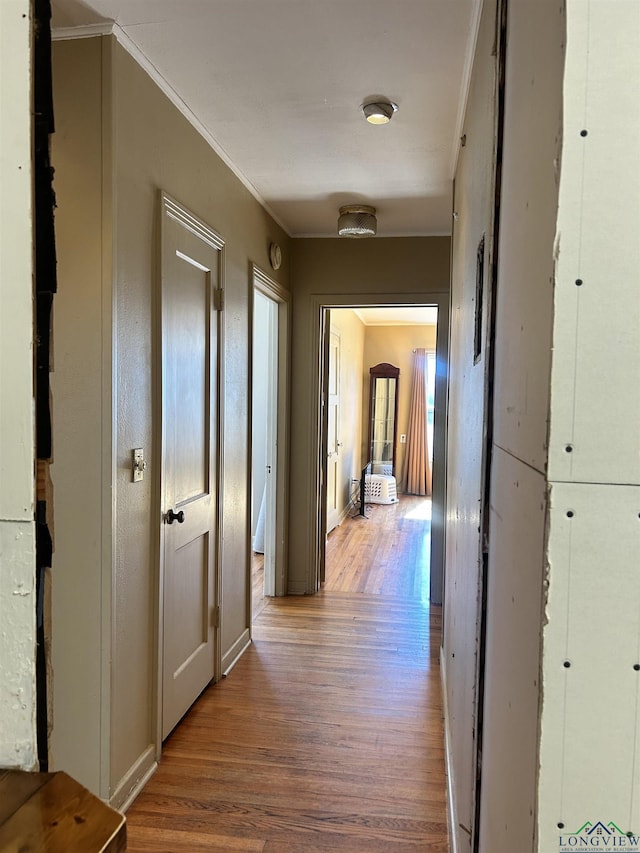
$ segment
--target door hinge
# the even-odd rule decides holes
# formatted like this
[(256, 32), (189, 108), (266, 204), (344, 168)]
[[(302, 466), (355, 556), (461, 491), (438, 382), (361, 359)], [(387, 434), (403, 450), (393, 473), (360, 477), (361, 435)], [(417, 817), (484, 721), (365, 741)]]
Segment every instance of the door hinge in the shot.
[(216, 628), (220, 628), (220, 608), (217, 606), (212, 608), (211, 615), (211, 621), (212, 627)]
[(224, 307), (224, 297), (222, 288), (218, 288), (214, 290), (214, 309), (218, 311), (222, 311)]

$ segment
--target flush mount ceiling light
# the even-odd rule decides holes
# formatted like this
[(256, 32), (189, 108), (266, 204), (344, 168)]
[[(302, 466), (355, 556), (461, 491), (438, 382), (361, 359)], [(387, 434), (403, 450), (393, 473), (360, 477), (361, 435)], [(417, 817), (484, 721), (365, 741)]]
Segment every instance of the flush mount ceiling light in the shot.
[(376, 125), (388, 123), (398, 108), (397, 104), (385, 99), (377, 100), (364, 103), (361, 108), (366, 120), (370, 123)]
[(376, 209), (370, 206), (357, 204), (343, 206), (339, 209), (338, 230), (338, 236), (357, 237), (365, 237), (374, 236), (377, 230)]

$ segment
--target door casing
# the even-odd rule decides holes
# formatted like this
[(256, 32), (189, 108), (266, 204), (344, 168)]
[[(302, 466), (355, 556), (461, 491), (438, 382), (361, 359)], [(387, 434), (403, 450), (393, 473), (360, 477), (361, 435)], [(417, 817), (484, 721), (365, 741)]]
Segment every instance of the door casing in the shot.
[[(212, 622), (211, 629), (214, 633), (213, 682), (221, 677), (221, 538), (221, 527), (223, 514), (222, 489), (223, 469), (220, 449), (222, 445), (223, 401), (221, 390), (224, 386), (222, 357), (223, 347), (223, 325), (220, 320), (224, 287), (224, 241), (217, 233), (167, 193), (161, 191), (159, 195), (160, 235), (160, 251), (163, 252), (165, 227), (170, 219), (218, 251), (217, 287), (214, 297), (217, 309), (216, 352), (217, 377), (211, 389), (216, 398), (214, 432), (216, 441), (210, 451), (215, 455), (215, 480), (211, 485), (219, 497), (216, 506), (213, 579)], [(158, 534), (156, 542), (157, 554), (155, 636), (156, 663), (153, 689), (156, 696), (155, 708), (156, 758), (160, 759), (163, 736), (163, 674), (165, 551), (164, 496), (163, 492), (165, 449), (164, 419), (165, 413), (164, 386), (162, 294), (162, 261), (159, 265), (160, 273), (157, 290), (155, 356), (155, 386), (156, 398), (154, 409), (158, 429), (156, 445), (157, 449), (153, 462), (156, 475), (153, 484), (154, 496), (153, 505)]]
[[(277, 347), (275, 371), (277, 375), (277, 399), (275, 403), (275, 436), (276, 456), (273, 474), (275, 478), (275, 507), (275, 516), (273, 527), (275, 532), (273, 594), (280, 597), (286, 594), (287, 576), (287, 524), (289, 505), (289, 442), (290, 376), (290, 324), (291, 294), (253, 262), (249, 271), (251, 286), (250, 326), (251, 336), (249, 363), (250, 367), (250, 379), (249, 400), (253, 397), (253, 341), (254, 291), (258, 292), (277, 305)], [(251, 559), (247, 560), (247, 624), (251, 626)], [(247, 527), (247, 555), (251, 555), (251, 521), (249, 512)], [(248, 487), (247, 494), (251, 494), (252, 472), (252, 459), (249, 458), (247, 477)], [(249, 406), (249, 436), (253, 437), (253, 412)]]

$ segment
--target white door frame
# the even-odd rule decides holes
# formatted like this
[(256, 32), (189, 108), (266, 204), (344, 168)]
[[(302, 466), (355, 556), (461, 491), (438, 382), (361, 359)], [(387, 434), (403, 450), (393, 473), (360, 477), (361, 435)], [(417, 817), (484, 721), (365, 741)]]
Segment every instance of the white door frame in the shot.
[[(329, 355), (327, 367), (328, 375), (328, 381), (326, 394), (328, 442), (327, 451), (327, 476), (325, 481), (326, 499), (326, 535), (342, 522), (344, 508), (340, 502), (332, 501), (334, 508), (330, 517), (329, 485), (333, 482), (334, 490), (334, 497), (341, 489), (341, 464), (340, 405), (341, 341), (340, 331), (331, 325), (328, 330), (329, 342)], [(335, 393), (332, 393), (331, 382), (331, 355), (333, 339), (337, 339), (337, 354), (335, 366)], [(334, 404), (336, 417), (334, 443), (332, 448), (329, 440), (331, 433), (329, 422)], [(329, 462), (335, 466), (333, 476), (329, 477)], [(331, 398), (335, 398), (333, 403)]]
[[(165, 441), (163, 429), (164, 418), (163, 379), (164, 365), (162, 355), (163, 346), (162, 287), (162, 263), (160, 263), (157, 289), (156, 328), (157, 342), (155, 350), (157, 358), (154, 369), (157, 397), (154, 412), (157, 425), (156, 440), (157, 451), (154, 457), (153, 508), (157, 526), (156, 548), (158, 568), (155, 593), (156, 604), (155, 621), (155, 675), (153, 688), (155, 692), (155, 720), (156, 742), (155, 747), (156, 759), (160, 760), (162, 749), (163, 689), (163, 648), (164, 576), (165, 528), (162, 501), (163, 496)], [(222, 672), (221, 649), (221, 556), (223, 504), (222, 500), (223, 460), (221, 449), (223, 442), (222, 430), (224, 421), (222, 391), (224, 387), (223, 372), (223, 324), (221, 320), (221, 310), (218, 310), (217, 355), (218, 380), (213, 392), (217, 398), (217, 407), (215, 428), (216, 444), (212, 451), (216, 454), (215, 487), (218, 497), (216, 512), (217, 540), (215, 544), (214, 599), (215, 622), (214, 627), (214, 681), (219, 681)], [(216, 297), (221, 308), (225, 281), (224, 240), (205, 223), (199, 219), (164, 191), (159, 191), (160, 241), (159, 252), (161, 257), (163, 249), (163, 232), (166, 218), (174, 220), (201, 239), (209, 242), (219, 250), (218, 285)]]
[(421, 300), (418, 293), (369, 294), (353, 293), (334, 295), (315, 295), (311, 297), (312, 325), (310, 332), (310, 348), (317, 353), (311, 378), (313, 400), (316, 407), (310, 464), (310, 483), (318, 485), (311, 497), (310, 526), (307, 591), (312, 592), (319, 589), (324, 569), (324, 550), (321, 544), (324, 519), (323, 485), (326, 481), (326, 441), (322, 402), (323, 379), (322, 372), (325, 361), (326, 339), (329, 331), (326, 316), (330, 308), (349, 308), (387, 306), (436, 306), (438, 310), (436, 356), (437, 361), (434, 424), (434, 439), (433, 486), (430, 563), (430, 598), (433, 604), (442, 604), (444, 595), (444, 576), (446, 453), (446, 436), (449, 322), (449, 292), (425, 292)]
[[(250, 269), (251, 291), (250, 302), (250, 379), (249, 400), (253, 395), (253, 336), (254, 292), (257, 291), (277, 305), (277, 388), (275, 440), (276, 446), (276, 458), (273, 473), (275, 480), (275, 521), (273, 525), (275, 532), (275, 569), (272, 589), (276, 596), (286, 595), (287, 575), (287, 542), (286, 529), (289, 503), (289, 467), (290, 347), (290, 323), (291, 297), (289, 292), (269, 276), (259, 267), (252, 263)], [(247, 527), (247, 624), (251, 626), (251, 517), (249, 512)], [(250, 452), (248, 468), (248, 494), (251, 494), (252, 460)], [(249, 434), (253, 442), (253, 412), (249, 406)]]
[[(262, 551), (263, 557), (263, 595), (272, 597), (275, 593), (275, 559), (276, 537), (275, 525), (277, 496), (277, 435), (278, 413), (277, 409), (278, 393), (278, 303), (253, 286), (253, 349), (252, 360), (253, 378), (251, 399), (253, 428), (251, 438), (252, 459), (251, 520), (254, 553)], [(261, 539), (256, 550), (256, 537)]]

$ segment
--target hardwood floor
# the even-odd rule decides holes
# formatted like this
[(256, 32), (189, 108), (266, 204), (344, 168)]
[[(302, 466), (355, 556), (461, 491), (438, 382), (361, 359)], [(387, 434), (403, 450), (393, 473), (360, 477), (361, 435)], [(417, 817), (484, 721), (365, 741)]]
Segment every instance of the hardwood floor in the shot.
[(160, 767), (128, 812), (128, 851), (261, 851), (265, 853), (388, 853), (392, 851), (448, 851), (442, 712), (439, 676), (440, 610), (425, 602), (423, 572), (399, 564), (421, 561), (425, 554), (425, 523), (418, 523), (417, 500), (403, 497), (396, 507), (378, 507), (370, 520), (348, 519), (329, 539), (326, 587), (316, 596), (267, 599), (254, 624), (254, 643), (225, 680), (206, 691), (165, 745)]
[(325, 592), (337, 591), (373, 594), (405, 598), (429, 604), (429, 563), (431, 500), (404, 494), (398, 503), (392, 505), (372, 504), (366, 507), (366, 517), (355, 515), (333, 530), (327, 539)]
[(265, 606), (268, 602), (268, 598), (265, 598), (263, 591), (264, 589), (264, 555), (253, 552), (252, 557), (252, 622), (254, 622)]

